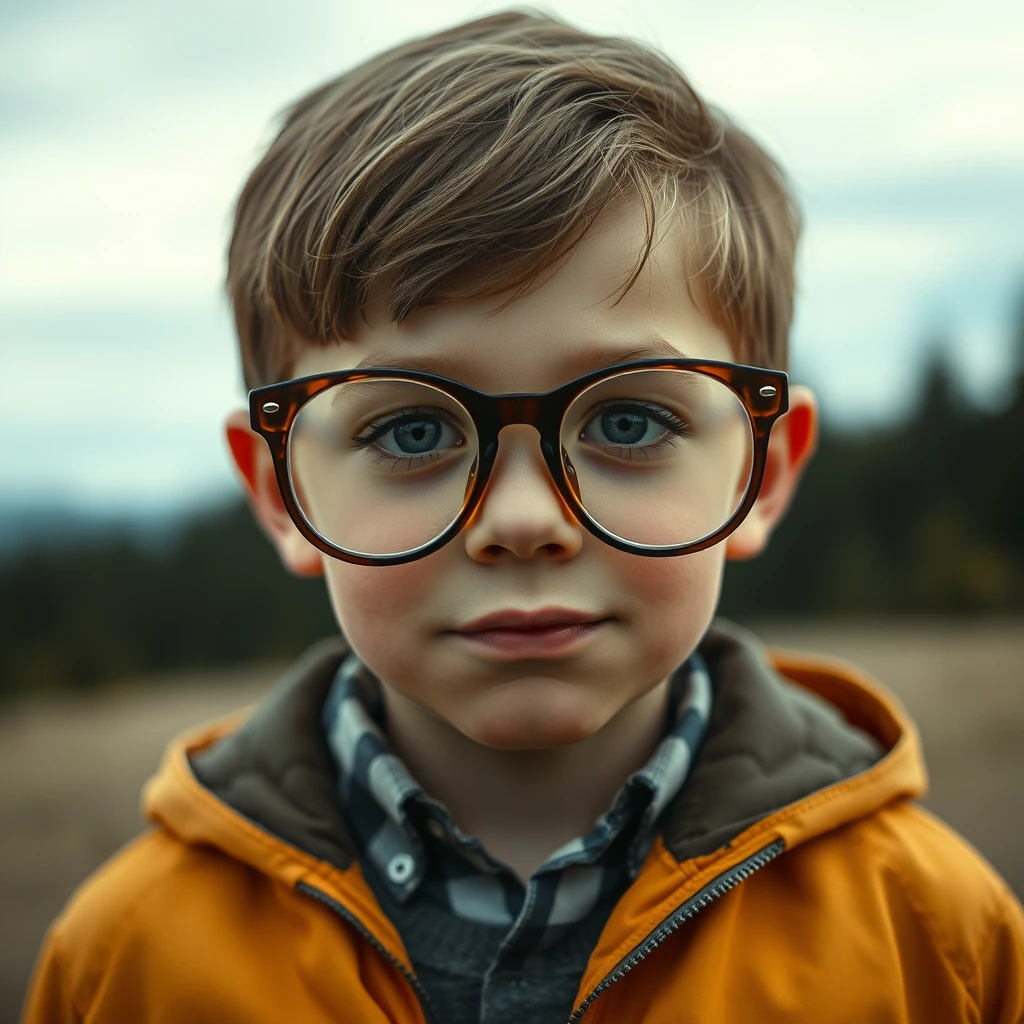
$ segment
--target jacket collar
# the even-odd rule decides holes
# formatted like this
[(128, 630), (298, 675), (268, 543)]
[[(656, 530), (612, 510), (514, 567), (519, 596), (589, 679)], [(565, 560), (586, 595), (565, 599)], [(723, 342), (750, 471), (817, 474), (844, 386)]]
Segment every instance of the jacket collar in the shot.
[[(896, 701), (859, 672), (839, 663), (783, 654), (771, 659), (755, 639), (737, 627), (717, 621), (700, 646), (716, 687), (708, 732), (686, 783), (668, 812), (663, 845), (677, 862), (712, 852), (771, 822), (789, 847), (863, 815), (897, 797), (919, 797), (926, 785), (916, 730)], [(172, 743), (161, 770), (146, 788), (145, 812), (187, 841), (209, 843), (278, 877), (296, 878), (323, 863), (345, 870), (353, 865), (354, 847), (339, 808), (331, 756), (318, 721), (322, 707), (347, 646), (340, 637), (312, 648), (247, 719), (235, 716)], [(817, 793), (840, 795), (840, 787), (856, 777), (858, 785), (846, 785), (843, 799), (815, 799)]]
[[(849, 671), (827, 677), (832, 681), (828, 694), (813, 691), (821, 672), (802, 679), (806, 688), (795, 686), (770, 661), (766, 652), (752, 635), (734, 625), (718, 622), (700, 645), (716, 687), (707, 735), (688, 782), (674, 804), (664, 834), (665, 847), (680, 861), (706, 854), (725, 844), (777, 810), (865, 771), (881, 759), (890, 739), (908, 731), (909, 722), (897, 723), (880, 692), (865, 689), (866, 680)], [(861, 703), (876, 706), (879, 717), (892, 725), (878, 736), (852, 713)]]

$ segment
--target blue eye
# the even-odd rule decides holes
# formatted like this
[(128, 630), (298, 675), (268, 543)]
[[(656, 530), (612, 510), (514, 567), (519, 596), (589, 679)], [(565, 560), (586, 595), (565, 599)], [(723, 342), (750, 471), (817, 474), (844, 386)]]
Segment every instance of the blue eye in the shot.
[(400, 454), (417, 455), (428, 452), (436, 447), (442, 436), (442, 425), (439, 421), (430, 419), (419, 419), (403, 422), (393, 427), (382, 439), (390, 438)]
[(599, 445), (621, 448), (639, 448), (658, 445), (674, 436), (683, 437), (689, 433), (689, 427), (670, 411), (659, 406), (636, 402), (607, 404), (596, 410), (581, 432), (580, 439)]
[(609, 444), (630, 445), (638, 444), (654, 439), (648, 436), (653, 426), (655, 429), (655, 436), (660, 435), (664, 429), (656, 426), (649, 417), (634, 410), (624, 409), (605, 410), (600, 416), (600, 426), (603, 437)]
[(461, 434), (440, 410), (425, 409), (405, 411), (373, 424), (366, 433), (352, 439), (355, 445), (373, 452), (383, 459), (419, 460), (432, 458), (465, 445), (465, 440)]

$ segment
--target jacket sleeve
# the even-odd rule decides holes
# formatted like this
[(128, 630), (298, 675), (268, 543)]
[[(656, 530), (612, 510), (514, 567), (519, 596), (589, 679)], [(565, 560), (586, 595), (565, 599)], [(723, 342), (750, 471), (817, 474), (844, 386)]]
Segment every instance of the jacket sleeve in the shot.
[(22, 1024), (80, 1024), (82, 1018), (75, 1008), (68, 990), (66, 971), (62, 956), (59, 935), (54, 928), (50, 930), (39, 957), (27, 993), (23, 1011)]
[(981, 1021), (985, 1024), (1020, 1024), (1024, 1019), (1024, 911), (1015, 897), (1007, 891), (1003, 912), (990, 931), (977, 961), (975, 983)]

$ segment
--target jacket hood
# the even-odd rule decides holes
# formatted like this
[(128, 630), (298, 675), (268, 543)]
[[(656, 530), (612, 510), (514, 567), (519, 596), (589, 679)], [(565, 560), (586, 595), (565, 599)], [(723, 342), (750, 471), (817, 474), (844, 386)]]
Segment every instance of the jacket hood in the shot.
[[(730, 624), (716, 621), (700, 646), (715, 685), (709, 727), (685, 785), (668, 811), (662, 838), (665, 848), (678, 863), (707, 855), (729, 845), (742, 846), (757, 832), (790, 848), (862, 817), (896, 799), (919, 797), (927, 788), (917, 731), (896, 699), (858, 670), (841, 662), (780, 651), (766, 652), (753, 636)], [(320, 726), (320, 712), (338, 666), (349, 649), (340, 636), (313, 647), (259, 706), (198, 729), (174, 741), (144, 794), (144, 814), (188, 843), (211, 845), (290, 885), (316, 871), (351, 868), (356, 854), (337, 799), (334, 765)]]

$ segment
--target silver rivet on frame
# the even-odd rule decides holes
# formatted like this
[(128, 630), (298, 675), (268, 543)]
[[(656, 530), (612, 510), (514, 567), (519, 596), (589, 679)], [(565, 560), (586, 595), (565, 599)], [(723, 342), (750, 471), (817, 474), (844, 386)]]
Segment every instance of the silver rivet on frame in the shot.
[(767, 398), (774, 397), (777, 393), (776, 387), (771, 385), (767, 385), (759, 388), (759, 394), (763, 397)]
[(262, 411), (269, 414), (275, 413), (280, 410), (280, 405), (276, 402), (265, 402), (262, 407)]

